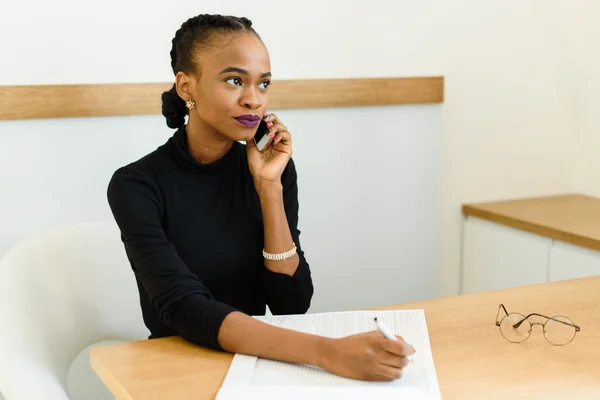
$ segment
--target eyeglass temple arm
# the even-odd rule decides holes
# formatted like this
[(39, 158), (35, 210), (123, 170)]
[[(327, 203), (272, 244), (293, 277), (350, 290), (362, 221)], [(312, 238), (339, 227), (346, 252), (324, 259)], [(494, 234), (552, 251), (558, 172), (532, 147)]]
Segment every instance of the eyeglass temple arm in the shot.
[(520, 321), (513, 325), (513, 328), (517, 329), (522, 323), (530, 317), (533, 316), (538, 316), (551, 320), (570, 326), (574, 327), (578, 333), (579, 330), (580, 332), (580, 327), (574, 324), (563, 321), (558, 320), (554, 318), (546, 316), (541, 314), (536, 313), (532, 313), (527, 316), (520, 320)]
[(500, 325), (499, 318), (500, 313), (501, 308), (507, 316), (509, 315), (504, 305), (502, 304), (500, 304), (498, 310), (496, 318), (496, 326), (498, 326)]

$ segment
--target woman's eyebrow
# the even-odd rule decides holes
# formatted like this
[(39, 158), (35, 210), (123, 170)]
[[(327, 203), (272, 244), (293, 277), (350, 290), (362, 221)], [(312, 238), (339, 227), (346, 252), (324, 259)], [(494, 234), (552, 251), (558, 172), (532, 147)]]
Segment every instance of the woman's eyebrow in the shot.
[[(241, 68), (230, 66), (221, 71), (219, 74), (229, 73), (232, 72), (236, 72), (245, 75), (249, 75), (249, 72), (246, 70)], [(261, 78), (270, 77), (272, 76), (271, 72), (267, 72), (260, 75)]]

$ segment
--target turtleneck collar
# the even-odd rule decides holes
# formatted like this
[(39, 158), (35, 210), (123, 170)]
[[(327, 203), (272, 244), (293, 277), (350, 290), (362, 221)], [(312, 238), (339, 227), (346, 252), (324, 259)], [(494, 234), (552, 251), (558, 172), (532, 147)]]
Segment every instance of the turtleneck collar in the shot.
[(223, 172), (230, 169), (236, 152), (237, 152), (240, 145), (238, 142), (234, 141), (233, 145), (229, 151), (221, 158), (212, 163), (206, 164), (202, 164), (193, 157), (189, 151), (187, 140), (187, 133), (184, 124), (184, 126), (178, 129), (170, 140), (170, 145), (173, 155), (180, 164), (186, 168), (196, 173), (202, 174)]

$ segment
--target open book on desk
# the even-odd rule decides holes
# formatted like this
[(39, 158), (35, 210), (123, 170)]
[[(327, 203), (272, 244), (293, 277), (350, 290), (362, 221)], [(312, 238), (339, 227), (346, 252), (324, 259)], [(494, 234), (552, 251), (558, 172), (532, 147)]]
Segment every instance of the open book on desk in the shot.
[(282, 316), (261, 316), (255, 318), (270, 324), (303, 332), (334, 338), (375, 330), (374, 317), (381, 319), (394, 334), (402, 337), (415, 347), (416, 352), (412, 357), (412, 362), (404, 368), (402, 378), (389, 382), (371, 382), (349, 379), (337, 376), (315, 366), (294, 364), (259, 358), (236, 353), (216, 400), (244, 399), (248, 400), (257, 399), (265, 400), (278, 399), (294, 400), (341, 399), (347, 400), (358, 399), (364, 400), (366, 396), (373, 396), (373, 400), (400, 399), (416, 399), (441, 400), (425, 317), (423, 310), (389, 310), (385, 311), (361, 311), (324, 313)]

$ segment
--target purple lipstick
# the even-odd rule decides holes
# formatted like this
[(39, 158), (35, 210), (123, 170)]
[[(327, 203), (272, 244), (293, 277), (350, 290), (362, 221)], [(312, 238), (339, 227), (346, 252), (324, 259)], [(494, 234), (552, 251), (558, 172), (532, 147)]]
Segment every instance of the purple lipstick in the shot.
[(250, 114), (246, 114), (233, 118), (241, 124), (249, 128), (251, 128), (256, 127), (259, 123), (261, 118), (257, 115)]

